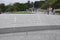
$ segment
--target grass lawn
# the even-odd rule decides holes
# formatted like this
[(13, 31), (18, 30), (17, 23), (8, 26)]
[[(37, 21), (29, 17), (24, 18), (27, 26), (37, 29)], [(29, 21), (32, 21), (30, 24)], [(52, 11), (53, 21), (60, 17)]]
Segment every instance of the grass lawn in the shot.
[(20, 11), (16, 12), (11, 12), (14, 14), (34, 14), (32, 12)]

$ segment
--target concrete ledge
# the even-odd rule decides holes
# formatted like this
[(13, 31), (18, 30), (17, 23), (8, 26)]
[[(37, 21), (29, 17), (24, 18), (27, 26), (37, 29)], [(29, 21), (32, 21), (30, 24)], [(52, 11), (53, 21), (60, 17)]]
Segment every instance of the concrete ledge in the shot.
[(24, 32), (35, 31), (39, 31), (52, 30), (60, 30), (60, 25), (50, 25), (48, 26), (35, 26), (23, 27), (18, 27), (6, 28), (0, 28), (0, 34), (13, 33), (20, 32)]

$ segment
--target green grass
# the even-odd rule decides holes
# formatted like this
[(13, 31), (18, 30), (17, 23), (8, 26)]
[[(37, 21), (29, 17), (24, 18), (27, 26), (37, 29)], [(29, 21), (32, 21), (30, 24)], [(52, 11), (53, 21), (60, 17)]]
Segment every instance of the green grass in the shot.
[(14, 14), (32, 14), (32, 12), (20, 11), (18, 12), (11, 12)]

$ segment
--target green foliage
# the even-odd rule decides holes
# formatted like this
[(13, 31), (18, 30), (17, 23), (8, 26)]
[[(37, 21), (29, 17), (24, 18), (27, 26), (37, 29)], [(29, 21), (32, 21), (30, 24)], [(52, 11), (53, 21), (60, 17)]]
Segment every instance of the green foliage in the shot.
[(9, 12), (22, 11), (26, 11), (26, 9), (32, 8), (34, 6), (36, 8), (40, 8), (43, 3), (45, 2), (41, 1), (37, 1), (34, 3), (29, 1), (26, 3), (17, 3), (19, 2), (12, 4), (14, 5), (8, 4), (10, 5), (0, 4), (0, 12)]
[(39, 8), (46, 2), (44, 1), (35, 1), (34, 6), (35, 8)]
[(17, 11), (25, 11), (27, 9), (27, 5), (25, 4), (19, 3), (15, 3), (12, 5), (7, 5), (6, 7), (6, 11), (10, 12)]
[(41, 9), (47, 9), (48, 5), (47, 7), (47, 4), (43, 4), (41, 7)]
[(4, 12), (5, 10), (5, 6), (2, 2), (2, 4), (0, 4), (0, 12)]
[(43, 7), (43, 9), (48, 7), (49, 6), (56, 8), (60, 8), (60, 0), (46, 0), (46, 1), (41, 7), (42, 9)]
[(12, 12), (14, 10), (13, 7), (14, 6), (8, 5), (6, 7), (6, 11), (8, 12)]

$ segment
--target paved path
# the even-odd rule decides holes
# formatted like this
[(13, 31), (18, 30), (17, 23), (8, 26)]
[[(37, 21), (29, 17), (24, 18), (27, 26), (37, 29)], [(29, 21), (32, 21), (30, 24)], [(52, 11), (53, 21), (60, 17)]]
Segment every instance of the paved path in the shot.
[(60, 40), (60, 30), (47, 30), (45, 31), (39, 31), (29, 32), (25, 33), (27, 32), (16, 33), (4, 34), (0, 34), (0, 40)]
[(13, 27), (18, 27), (31, 26), (39, 26), (44, 25), (42, 26), (49, 25), (60, 25), (60, 15), (53, 15), (41, 14), (0, 14), (0, 28), (4, 28), (8, 27), (6, 28)]
[(41, 29), (42, 30), (50, 29), (49, 30), (55, 29), (53, 30), (58, 29), (60, 29), (60, 15), (54, 15), (40, 14), (1, 14), (0, 17), (0, 34), (4, 33), (2, 34), (7, 33), (11, 33), (20, 32), (33, 31), (35, 30), (36, 31)]
[[(39, 28), (41, 29), (44, 28), (45, 25), (45, 28), (51, 28), (47, 26), (51, 26), (52, 27), (51, 25), (55, 25), (55, 28), (56, 28), (56, 25), (60, 25), (60, 15), (47, 15), (47, 14), (2, 14), (0, 15), (0, 29), (2, 28), (12, 28), (12, 27), (18, 27), (18, 28), (13, 28), (17, 30), (19, 27), (29, 27), (33, 29), (36, 29), (36, 26), (37, 26), (37, 29), (39, 29)], [(0, 30), (0, 34), (2, 32), (2, 30)], [(31, 26), (35, 26), (35, 28)], [(40, 26), (44, 26), (40, 28)], [(60, 28), (59, 26), (57, 28)], [(23, 28), (25, 30), (26, 28)], [(7, 32), (10, 32), (7, 30)], [(11, 29), (9, 29), (11, 31)], [(19, 29), (20, 30), (21, 28)], [(3, 29), (6, 30), (6, 29)], [(13, 29), (12, 29), (13, 30)], [(29, 29), (30, 30), (30, 29)]]
[[(0, 14), (0, 30), (1, 28), (5, 28), (18, 27), (23, 27), (36, 26), (44, 26), (49, 25), (47, 26), (52, 25), (60, 25), (60, 15), (54, 15), (40, 14)], [(0, 40), (60, 40), (60, 30), (46, 30), (44, 31), (38, 31), (26, 32), (14, 33), (4, 34), (0, 34)], [(1, 29), (0, 31), (2, 32)], [(11, 30), (10, 28), (9, 30)], [(7, 31), (7, 30), (6, 29), (6, 31)], [(12, 31), (13, 31), (13, 30), (12, 29)]]

